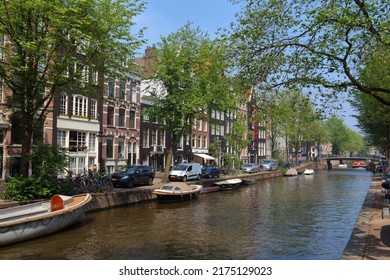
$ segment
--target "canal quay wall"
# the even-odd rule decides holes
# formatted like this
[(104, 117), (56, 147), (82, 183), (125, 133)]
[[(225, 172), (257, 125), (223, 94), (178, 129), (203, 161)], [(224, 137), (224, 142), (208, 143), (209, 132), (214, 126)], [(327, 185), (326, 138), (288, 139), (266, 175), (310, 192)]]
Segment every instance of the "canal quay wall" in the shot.
[[(87, 206), (86, 211), (95, 211), (109, 208), (134, 204), (143, 202), (147, 202), (155, 200), (156, 196), (152, 194), (152, 190), (159, 188), (163, 185), (160, 178), (155, 178), (153, 186), (142, 186), (129, 189), (116, 189), (112, 192), (106, 193), (100, 193), (92, 194), (93, 198), (91, 202)], [(235, 176), (223, 176), (223, 178), (203, 180), (201, 181), (187, 181), (186, 184), (201, 184), (204, 186), (209, 186), (215, 182), (229, 179), (234, 178), (238, 178), (243, 179), (248, 178), (252, 178), (258, 181), (281, 176), (280, 171), (267, 171), (269, 172), (264, 172), (252, 174), (239, 174)]]
[[(129, 189), (116, 189), (112, 192), (106, 193), (99, 193), (93, 194), (93, 199), (88, 205), (86, 211), (95, 211), (109, 208), (134, 204), (143, 202), (147, 202), (155, 200), (156, 196), (152, 194), (153, 190), (161, 187), (163, 183), (161, 181), (161, 174), (160, 177), (155, 178), (153, 186), (142, 186)], [(199, 181), (187, 181), (186, 184), (201, 184), (205, 187), (211, 185), (215, 182), (234, 178), (238, 178), (242, 179), (249, 178), (259, 181), (281, 176), (282, 175), (280, 171), (269, 171), (250, 174), (241, 174), (226, 176), (220, 178), (210, 179)], [(315, 168), (315, 162), (307, 162), (302, 164), (298, 167), (295, 167), (300, 174), (307, 168)]]

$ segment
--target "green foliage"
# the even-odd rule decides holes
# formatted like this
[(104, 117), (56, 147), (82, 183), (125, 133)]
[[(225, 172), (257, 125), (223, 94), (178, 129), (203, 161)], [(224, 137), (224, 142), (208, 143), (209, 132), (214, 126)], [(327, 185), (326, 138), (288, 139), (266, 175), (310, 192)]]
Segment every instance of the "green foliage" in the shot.
[(231, 169), (236, 168), (240, 168), (242, 165), (242, 163), (238, 155), (232, 155), (228, 153), (225, 153), (223, 156), (223, 166), (228, 168)]
[[(248, 0), (239, 2), (244, 7), (237, 17), (236, 23), (232, 24), (226, 35), (233, 42), (232, 58), (237, 64), (240, 76), (250, 81), (265, 90), (281, 86), (298, 85), (316, 93), (321, 93), (323, 98), (337, 100), (338, 95), (356, 89), (366, 94), (374, 96), (383, 103), (390, 104), (389, 100), (382, 98), (378, 93), (390, 94), (390, 88), (388, 84), (378, 84), (374, 86), (360, 76), (359, 69), (365, 65), (367, 57), (377, 50), (377, 45), (381, 46), (380, 51), (388, 52), (390, 45), (390, 23), (389, 19), (390, 9), (390, 1), (351, 1), (337, 0), (333, 1), (281, 0)], [(380, 66), (370, 68), (376, 73), (383, 71)]]
[[(0, 2), (0, 39), (6, 34), (7, 44), (0, 44), (0, 49), (7, 63), (0, 63), (0, 79), (13, 91), (12, 100), (7, 101), (12, 104), (12, 112), (14, 116), (18, 117), (23, 134), (22, 141), (21, 174), (27, 178), (29, 164), (28, 160), (31, 146), (33, 132), (44, 120), (54, 97), (68, 90), (77, 93), (98, 98), (99, 91), (89, 77), (98, 72), (106, 74), (115, 69), (118, 75), (124, 70), (129, 71), (130, 60), (134, 55), (136, 50), (142, 43), (142, 30), (138, 33), (132, 34), (134, 25), (133, 18), (143, 11), (144, 4), (139, 0), (14, 0)], [(103, 86), (103, 81), (99, 80), (100, 85)], [(84, 55), (83, 60), (79, 54)]]
[(67, 157), (64, 150), (56, 147), (42, 144), (38, 144), (34, 149), (31, 155), (31, 160), (34, 167), (32, 176), (26, 178), (21, 176), (12, 177), (5, 183), (6, 187), (4, 194), (4, 198), (15, 200), (27, 200), (43, 198), (48, 198), (57, 193), (66, 194), (64, 187), (57, 178), (57, 174), (61, 174), (66, 171), (67, 161)]
[[(213, 105), (221, 111), (225, 111), (236, 106), (236, 99), (232, 90), (231, 80), (226, 77), (228, 62), (225, 55), (226, 47), (223, 43), (209, 38), (207, 34), (203, 32), (198, 28), (192, 29), (189, 23), (176, 32), (162, 38), (156, 49), (154, 69), (155, 74), (148, 82), (147, 91), (153, 105), (144, 112), (151, 119), (157, 119), (162, 126), (172, 134), (170, 152), (175, 151), (180, 137), (191, 135), (192, 126), (195, 119), (202, 120), (208, 120), (210, 106)], [(165, 178), (169, 170), (169, 157), (167, 162)]]
[(364, 142), (361, 136), (347, 127), (342, 120), (334, 116), (325, 121), (325, 126), (329, 133), (330, 137), (330, 141), (332, 144), (334, 154), (337, 155), (348, 152), (361, 152), (364, 148)]

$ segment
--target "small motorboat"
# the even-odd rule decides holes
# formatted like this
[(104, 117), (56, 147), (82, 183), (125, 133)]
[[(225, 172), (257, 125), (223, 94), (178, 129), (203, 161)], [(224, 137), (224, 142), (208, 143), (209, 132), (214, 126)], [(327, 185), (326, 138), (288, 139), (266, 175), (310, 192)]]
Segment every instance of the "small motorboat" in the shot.
[(342, 163), (337, 166), (340, 168), (347, 168), (347, 164), (343, 163)]
[(201, 192), (202, 193), (206, 193), (220, 191), (220, 186), (216, 185), (213, 185), (204, 187), (203, 188)]
[(44, 236), (60, 231), (82, 220), (84, 216), (86, 206), (92, 199), (91, 194), (83, 194), (74, 196), (55, 195), (48, 201), (38, 202), (19, 206), (0, 209), (0, 246), (4, 246)]
[(222, 181), (220, 181), (213, 184), (220, 187), (220, 190), (229, 190), (238, 189), (240, 186), (242, 182), (242, 180), (237, 178), (235, 179), (230, 179)]
[(352, 167), (355, 168), (363, 168), (365, 169), (367, 167), (365, 162), (363, 161), (354, 161)]
[(245, 178), (247, 179), (242, 179), (242, 184), (245, 185), (251, 185), (256, 183), (256, 180), (253, 178)]
[(314, 170), (312, 169), (304, 169), (306, 170), (302, 173), (305, 175), (313, 175), (314, 174)]
[(290, 168), (285, 172), (284, 176), (296, 176), (298, 175), (298, 171), (294, 168)]
[(201, 192), (203, 188), (202, 185), (189, 185), (183, 182), (169, 182), (165, 184), (158, 189), (153, 190), (153, 194), (156, 196), (158, 201), (163, 202), (174, 202), (190, 200), (198, 198), (199, 193)]

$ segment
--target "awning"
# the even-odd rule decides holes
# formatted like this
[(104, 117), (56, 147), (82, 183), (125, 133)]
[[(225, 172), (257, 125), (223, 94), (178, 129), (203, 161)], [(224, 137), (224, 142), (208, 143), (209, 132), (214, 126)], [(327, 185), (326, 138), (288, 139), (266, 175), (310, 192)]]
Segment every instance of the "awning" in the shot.
[(215, 160), (215, 158), (211, 156), (204, 154), (193, 154), (196, 156), (202, 157), (203, 159), (208, 160)]

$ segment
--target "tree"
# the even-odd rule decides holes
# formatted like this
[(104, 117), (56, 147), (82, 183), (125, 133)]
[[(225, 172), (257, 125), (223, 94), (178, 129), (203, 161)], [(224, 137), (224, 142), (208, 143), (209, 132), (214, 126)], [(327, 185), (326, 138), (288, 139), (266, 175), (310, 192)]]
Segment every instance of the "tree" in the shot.
[[(359, 113), (359, 115), (355, 117), (357, 118), (360, 130), (364, 132), (365, 138), (369, 145), (378, 147), (387, 158), (390, 156), (390, 126), (387, 120), (390, 118), (388, 107), (374, 98), (364, 95), (359, 92), (354, 92), (351, 104)], [(367, 60), (364, 68), (361, 68), (361, 75), (364, 80), (372, 84), (390, 86), (390, 66), (388, 62), (390, 58), (390, 51), (373, 52)], [(384, 98), (389, 99), (389, 97), (382, 93), (377, 93), (382, 95)], [(377, 67), (382, 71), (377, 71)]]
[(233, 93), (231, 79), (225, 78), (228, 67), (228, 62), (225, 55), (226, 49), (222, 42), (210, 40), (207, 35), (198, 28), (192, 29), (189, 23), (176, 32), (164, 37), (157, 47), (154, 68), (155, 75), (151, 78), (148, 90), (153, 105), (145, 113), (152, 119), (157, 119), (164, 129), (170, 132), (172, 137), (163, 180), (167, 180), (168, 174), (174, 151), (180, 138), (190, 136), (194, 118), (208, 120), (209, 110), (211, 103), (221, 111), (225, 111), (236, 106), (236, 99)]
[(330, 137), (330, 141), (332, 144), (333, 149), (333, 153), (337, 155), (347, 152), (359, 152), (363, 150), (364, 146), (364, 142), (360, 136), (360, 135), (350, 129), (346, 126), (342, 120), (334, 116), (325, 121), (325, 125), (329, 132)]
[[(367, 58), (374, 52), (389, 52), (390, 40), (390, 23), (389, 19), (390, 9), (390, 2), (386, 0), (371, 1), (355, 0), (310, 1), (304, 0), (246, 0), (244, 8), (237, 18), (237, 23), (232, 23), (231, 27), (227, 32), (235, 46), (231, 53), (238, 63), (239, 71), (241, 77), (264, 88), (270, 88), (294, 84), (306, 87), (313, 91), (321, 92), (324, 97), (337, 97), (341, 93), (356, 90), (373, 97), (386, 105), (390, 105), (390, 100), (382, 96), (390, 94), (390, 88), (388, 84), (375, 84), (363, 79), (358, 70), (365, 65)], [(380, 67), (370, 69), (377, 73), (381, 71)]]
[(12, 92), (12, 100), (7, 101), (12, 107), (13, 119), (18, 120), (22, 133), (22, 143), (21, 174), (27, 178), (33, 131), (40, 129), (54, 97), (68, 90), (77, 90), (86, 95), (98, 95), (98, 92), (91, 92), (87, 82), (92, 75), (97, 72), (105, 73), (113, 69), (118, 70), (130, 58), (141, 43), (141, 34), (132, 35), (131, 30), (134, 23), (132, 19), (143, 10), (143, 4), (138, 0), (93, 0), (89, 1), (77, 0), (15, 0), (0, 2), (0, 37), (5, 36), (4, 44), (0, 45), (0, 50), (3, 54), (4, 63), (0, 63), (0, 77)]

